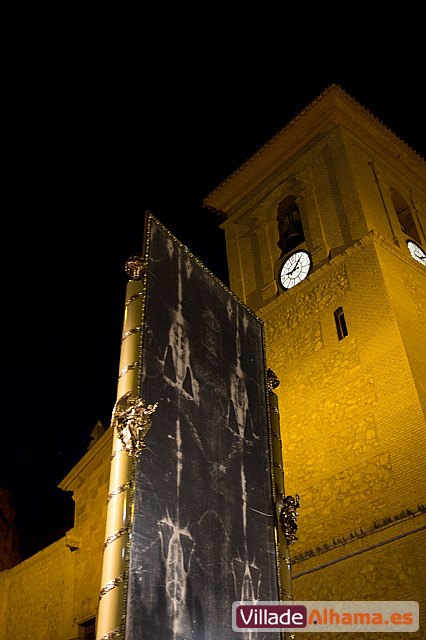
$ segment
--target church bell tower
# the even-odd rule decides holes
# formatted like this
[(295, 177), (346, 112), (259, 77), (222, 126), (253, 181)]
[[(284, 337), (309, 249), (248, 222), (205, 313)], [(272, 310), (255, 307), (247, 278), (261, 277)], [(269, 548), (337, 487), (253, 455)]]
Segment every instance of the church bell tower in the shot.
[(414, 600), (420, 604), (420, 633), (426, 633), (426, 454), (426, 167), (423, 159), (340, 87), (332, 85), (204, 200), (205, 206), (223, 216), (231, 289), (264, 321), (267, 363), (279, 379), (278, 394), (286, 494), (300, 495), (298, 539), (291, 547), (294, 600)]

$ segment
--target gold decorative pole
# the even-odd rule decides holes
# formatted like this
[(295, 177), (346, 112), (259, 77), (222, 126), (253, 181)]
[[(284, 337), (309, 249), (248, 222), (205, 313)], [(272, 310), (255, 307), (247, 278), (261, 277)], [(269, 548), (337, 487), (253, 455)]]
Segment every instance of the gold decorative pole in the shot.
[(138, 398), (140, 394), (142, 343), (142, 330), (145, 306), (146, 278), (146, 269), (139, 257), (133, 255), (126, 264), (126, 271), (130, 279), (127, 285), (117, 393), (117, 402), (114, 409), (111, 427), (114, 429), (104, 550), (100, 598), (98, 611), (96, 640), (118, 640), (124, 637), (125, 605), (127, 585), (129, 530), (130, 526), (134, 460), (135, 456), (129, 455), (129, 450), (126, 444), (126, 427), (119, 418), (126, 409), (134, 409), (133, 397)]
[(291, 567), (289, 549), (289, 542), (281, 524), (281, 518), (283, 505), (284, 491), (284, 477), (282, 451), (282, 445), (280, 433), (280, 421), (278, 405), (278, 398), (274, 390), (280, 384), (278, 379), (272, 370), (268, 368), (267, 375), (268, 394), (270, 413), (270, 420), (272, 436), (272, 449), (273, 471), (277, 517), (278, 524), (277, 531), (277, 540), (281, 586), (280, 600), (293, 600), (293, 594), (291, 576)]

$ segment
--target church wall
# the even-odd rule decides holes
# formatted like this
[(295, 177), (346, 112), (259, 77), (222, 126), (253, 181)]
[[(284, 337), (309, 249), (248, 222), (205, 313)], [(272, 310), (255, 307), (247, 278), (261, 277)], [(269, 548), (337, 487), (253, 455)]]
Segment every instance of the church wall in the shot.
[[(410, 186), (415, 196), (415, 200), (419, 203), (424, 196), (415, 185), (404, 182), (404, 177), (397, 180), (386, 163), (340, 127), (335, 127), (308, 150), (287, 162), (282, 168), (280, 179), (262, 186), (233, 211), (222, 225), (225, 230), (231, 289), (255, 311), (272, 301), (279, 291), (276, 282), (280, 251), (276, 245), (279, 238), (276, 219), (279, 202), (290, 194), (294, 194), (300, 207), (306, 242), (301, 246), (312, 253), (314, 266), (318, 267), (329, 257), (333, 257), (373, 229), (391, 243), (395, 240), (404, 248), (406, 237), (401, 230), (389, 191), (390, 186), (397, 187), (410, 203)], [(416, 218), (424, 218), (418, 204)]]
[(74, 637), (71, 623), (70, 610), (72, 603), (72, 579), (74, 559), (63, 538), (11, 569), (0, 573), (0, 599), (2, 604), (0, 608), (0, 640), (67, 640)]
[(301, 246), (312, 253), (314, 268), (323, 264), (329, 257), (333, 257), (364, 235), (372, 227), (368, 226), (353, 172), (354, 167), (361, 168), (363, 176), (362, 181), (367, 187), (368, 197), (365, 205), (376, 211), (383, 208), (366, 155), (355, 149), (351, 142), (337, 126), (304, 154), (292, 160), (282, 171), (281, 178), (269, 193), (264, 193), (266, 187), (260, 188), (241, 209), (235, 210), (223, 224), (226, 237), (231, 289), (255, 311), (269, 303), (279, 292), (276, 282), (280, 253), (277, 243), (279, 237), (276, 218), (279, 202), (289, 195), (294, 195), (300, 208), (305, 234), (305, 242)]
[[(226, 250), (228, 258), (228, 266), (230, 281), (230, 288), (240, 299), (245, 300), (246, 296), (245, 291), (246, 287), (241, 275), (244, 266), (241, 263), (242, 257), (242, 253), (240, 249), (240, 243), (244, 241), (239, 236), (239, 228), (235, 225), (229, 225), (226, 221), (222, 227), (227, 229), (225, 238), (226, 240)], [(254, 271), (250, 279), (254, 281)]]
[[(426, 623), (424, 610), (426, 602), (424, 595), (424, 587), (426, 579), (426, 537), (420, 532), (406, 534), (409, 526), (394, 525), (392, 529), (370, 534), (367, 547), (364, 539), (356, 541), (343, 549), (339, 548), (314, 559), (309, 567), (305, 562), (302, 572), (299, 564), (293, 565), (293, 587), (296, 599), (316, 600), (394, 600), (419, 602), (420, 608), (421, 627), (417, 632), (408, 634), (410, 638), (417, 640), (423, 640)], [(404, 639), (407, 634), (383, 633), (356, 633), (357, 640), (391, 640)], [(302, 638), (315, 640), (329, 638), (331, 634), (305, 633)], [(348, 634), (332, 633), (334, 639), (349, 638)], [(418, 528), (425, 525), (426, 518), (422, 523), (418, 522)]]
[[(364, 219), (365, 232), (373, 229), (387, 240), (393, 243), (398, 224), (397, 216), (391, 202), (386, 192), (386, 186), (383, 180), (383, 174), (386, 170), (386, 164), (382, 158), (378, 158), (370, 150), (346, 134), (346, 148), (349, 160), (350, 172), (356, 188), (359, 215)], [(347, 212), (350, 222), (353, 217), (353, 213), (349, 208)], [(354, 238), (362, 237), (363, 233), (359, 233)]]
[[(310, 487), (310, 505), (305, 504), (301, 520), (311, 512), (324, 520), (324, 510), (317, 514), (320, 503), (327, 510), (327, 500), (335, 495), (337, 486), (351, 486), (354, 497), (342, 496), (342, 506), (361, 503), (388, 488), (388, 496), (384, 502), (378, 503), (371, 517), (386, 516), (391, 503), (396, 510), (413, 500), (426, 485), (419, 472), (417, 487), (411, 476), (402, 499), (394, 488), (396, 480), (404, 485), (406, 474), (414, 466), (420, 469), (425, 443), (424, 419), (398, 327), (371, 247), (369, 260), (363, 251), (362, 269), (358, 264), (361, 253), (356, 252), (336, 269), (327, 269), (329, 276), (304, 287), (305, 296), (284, 294), (261, 313), (266, 325), (266, 345), (268, 364), (282, 382), (277, 391), (280, 399), (284, 462), (287, 491), (300, 491), (302, 487)], [(337, 338), (333, 311), (342, 304), (350, 334), (340, 342)], [(324, 486), (316, 486), (316, 481), (329, 475), (332, 469), (341, 473), (340, 482), (335, 475), (326, 494)], [(358, 288), (368, 271), (371, 279), (371, 290)], [(355, 478), (350, 469), (359, 465), (360, 485), (356, 486)], [(362, 525), (355, 508), (352, 526)], [(390, 449), (401, 470), (396, 470), (390, 459)], [(332, 518), (329, 531), (336, 530), (336, 521)], [(341, 527), (350, 527), (346, 517)], [(312, 541), (312, 521), (308, 527)], [(371, 486), (366, 496), (369, 475)], [(414, 434), (412, 424), (418, 426)]]
[(96, 617), (100, 592), (111, 454), (112, 430), (108, 430), (92, 446), (61, 484), (62, 489), (72, 491), (76, 506), (75, 511), (74, 528), (69, 531), (66, 536), (13, 568), (0, 573), (0, 640), (70, 640), (79, 637), (79, 625)]
[(112, 430), (110, 429), (93, 445), (78, 464), (61, 484), (61, 488), (73, 492), (73, 498), (75, 502), (75, 513), (74, 528), (67, 533), (68, 544), (79, 546), (73, 553), (75, 560), (73, 579), (73, 592), (72, 619), (76, 631), (78, 624), (97, 616), (101, 579), (104, 546), (112, 441)]
[(315, 178), (314, 188), (317, 202), (319, 203), (317, 212), (310, 210), (306, 211), (307, 218), (320, 216), (324, 230), (324, 234), (333, 256), (365, 234), (368, 229), (362, 212), (351, 166), (347, 139), (342, 133), (340, 129), (336, 129), (327, 139), (319, 145), (312, 160), (312, 173)]
[(105, 455), (104, 459), (99, 459), (90, 476), (79, 490), (75, 492), (76, 508), (75, 527), (71, 533), (81, 539), (81, 547), (75, 552), (76, 556), (74, 609), (73, 615), (76, 620), (83, 620), (96, 616), (101, 584), (101, 576), (105, 530), (110, 458)]
[[(426, 425), (396, 317), (376, 252), (387, 253), (377, 238), (370, 233), (366, 238), (311, 275), (306, 282), (285, 293), (259, 312), (265, 323), (267, 362), (282, 382), (277, 390), (280, 406), (286, 494), (300, 494), (299, 527), (298, 540), (292, 548), (295, 574), (306, 571), (306, 563), (319, 567), (330, 550), (338, 549), (337, 557), (352, 554), (355, 545), (366, 549), (371, 545), (370, 538), (382, 531), (386, 541), (394, 535), (387, 527), (408, 526), (406, 545), (414, 544), (414, 532), (425, 520), (425, 513), (418, 509), (418, 496), (426, 496), (426, 480), (422, 472), (426, 437)], [(359, 593), (350, 591), (351, 579), (341, 580), (336, 569), (329, 567), (327, 574), (340, 594), (337, 599), (358, 599)], [(400, 599), (399, 590), (385, 578), (377, 581), (374, 599)], [(359, 551), (357, 572), (368, 562), (373, 575), (380, 575), (382, 556)], [(310, 599), (302, 585), (323, 585), (322, 570), (295, 584), (296, 599)], [(338, 341), (333, 311), (339, 306), (343, 306), (349, 335)], [(424, 546), (426, 538), (424, 530), (415, 537)], [(314, 599), (327, 599), (319, 587)], [(397, 560), (403, 568), (404, 557)]]
[(413, 261), (407, 250), (407, 256), (405, 260), (396, 260), (394, 255), (379, 247), (378, 253), (387, 288), (398, 325), (402, 340), (404, 344), (420, 401), (426, 415), (426, 286), (424, 268)]

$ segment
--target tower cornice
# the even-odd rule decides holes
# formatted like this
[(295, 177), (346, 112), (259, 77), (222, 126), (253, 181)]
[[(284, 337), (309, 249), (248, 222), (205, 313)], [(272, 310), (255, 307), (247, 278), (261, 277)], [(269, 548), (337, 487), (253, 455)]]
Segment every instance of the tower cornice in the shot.
[(214, 190), (204, 199), (203, 206), (227, 218), (235, 205), (261, 187), (262, 183), (306, 146), (308, 140), (319, 140), (338, 126), (348, 131), (357, 139), (364, 143), (369, 149), (384, 159), (399, 172), (403, 168), (410, 180), (421, 189), (426, 190), (425, 161), (419, 154), (397, 136), (376, 117), (337, 85), (331, 85)]

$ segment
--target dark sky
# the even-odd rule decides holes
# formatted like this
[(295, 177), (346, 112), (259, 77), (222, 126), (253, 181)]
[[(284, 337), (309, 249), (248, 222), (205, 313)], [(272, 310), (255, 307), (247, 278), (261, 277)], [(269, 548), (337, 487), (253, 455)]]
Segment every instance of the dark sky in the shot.
[(3, 373), (2, 457), (0, 484), (12, 492), (24, 554), (32, 552), (58, 530), (72, 500), (56, 487), (85, 452), (98, 419), (108, 428), (115, 400), (126, 280), (124, 265), (131, 254), (141, 250), (144, 214), (148, 209), (226, 284), (227, 274), (223, 232), (219, 228), (220, 220), (201, 206), (204, 198), (330, 84), (337, 83), (425, 158), (424, 92), (415, 67), (401, 64), (400, 58), (377, 58), (378, 52), (370, 48), (361, 61), (342, 63), (342, 50), (322, 60), (314, 49), (302, 56), (299, 41), (292, 48), (286, 38), (262, 46), (252, 37), (240, 48), (227, 49), (232, 37), (198, 37), (196, 48), (178, 38), (145, 42), (146, 28), (138, 40), (121, 32), (121, 49), (110, 31), (98, 46), (87, 46), (91, 33), (61, 42), (60, 33), (46, 41), (42, 37), (20, 54), (17, 42), (14, 72), (6, 79), (3, 158), (4, 163), (2, 209), (3, 329), (2, 333)]

